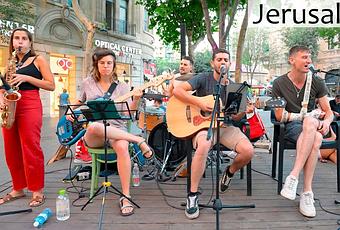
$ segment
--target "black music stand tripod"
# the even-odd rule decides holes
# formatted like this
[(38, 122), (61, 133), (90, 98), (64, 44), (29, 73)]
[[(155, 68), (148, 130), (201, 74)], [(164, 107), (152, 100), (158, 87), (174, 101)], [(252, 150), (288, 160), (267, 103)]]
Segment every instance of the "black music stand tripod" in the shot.
[[(224, 121), (225, 117), (220, 117), (219, 113), (220, 109), (221, 84), (221, 80), (223, 76), (221, 72), (218, 84), (216, 86), (216, 90), (214, 107), (213, 109), (211, 121), (207, 136), (207, 140), (210, 140), (212, 133), (213, 124), (216, 124), (217, 133), (216, 142), (217, 149), (216, 154), (217, 154), (215, 159), (217, 159), (216, 166), (216, 195), (214, 200), (213, 201), (213, 205), (207, 205), (199, 204), (199, 207), (210, 208), (214, 209), (216, 214), (216, 230), (219, 230), (219, 211), (223, 209), (224, 208), (255, 208), (255, 204), (237, 205), (223, 205), (223, 204), (219, 196), (219, 179), (220, 163), (219, 158), (220, 160), (220, 121)], [(235, 103), (231, 103), (232, 106), (235, 106)], [(216, 123), (215, 121), (216, 118)]]
[[(97, 190), (94, 194), (84, 205), (81, 209), (83, 211), (88, 204), (98, 195), (103, 188), (103, 196), (101, 206), (99, 222), (99, 229), (102, 229), (102, 223), (104, 207), (107, 193), (110, 192), (125, 198), (129, 200), (133, 204), (139, 208), (141, 207), (137, 204), (130, 198), (126, 196), (120, 191), (112, 185), (112, 183), (108, 179), (107, 158), (107, 150), (109, 146), (107, 135), (107, 126), (109, 126), (107, 120), (131, 120), (132, 118), (127, 102), (114, 102), (110, 100), (95, 100), (93, 101), (88, 101), (87, 105), (90, 109), (82, 109), (81, 111), (88, 121), (95, 121), (102, 120), (104, 127), (104, 143), (105, 159), (104, 163), (105, 167), (105, 179), (101, 186)], [(126, 110), (117, 111), (116, 104), (125, 104)], [(121, 116), (119, 112), (128, 112), (129, 116)], [(108, 190), (111, 188), (115, 191), (113, 192)]]

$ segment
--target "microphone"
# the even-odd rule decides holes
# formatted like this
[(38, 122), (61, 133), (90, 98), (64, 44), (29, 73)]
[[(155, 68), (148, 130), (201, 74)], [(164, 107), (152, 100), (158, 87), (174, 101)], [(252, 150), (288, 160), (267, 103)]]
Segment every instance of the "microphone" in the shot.
[(220, 74), (224, 75), (227, 74), (227, 69), (225, 65), (223, 63), (220, 67)]
[(321, 72), (321, 70), (319, 69), (315, 69), (313, 64), (311, 64), (309, 65), (309, 69), (314, 75), (314, 73)]

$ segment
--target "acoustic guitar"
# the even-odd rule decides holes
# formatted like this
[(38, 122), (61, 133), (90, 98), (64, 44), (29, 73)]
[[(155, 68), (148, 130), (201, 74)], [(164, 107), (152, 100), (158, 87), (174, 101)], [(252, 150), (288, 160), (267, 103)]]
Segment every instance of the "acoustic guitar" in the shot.
[[(211, 117), (211, 113), (204, 112), (197, 106), (192, 104), (188, 104), (181, 101), (174, 96), (172, 96), (169, 100), (167, 107), (166, 118), (168, 130), (171, 134), (178, 138), (184, 138), (189, 137), (202, 129), (206, 129), (210, 127)], [(279, 98), (277, 99), (271, 99), (265, 102), (265, 105), (270, 108), (281, 108), (285, 107), (286, 103), (284, 99)], [(213, 95), (209, 95), (204, 97), (199, 97), (199, 100), (201, 100), (208, 104), (209, 106), (213, 107), (215, 102)]]
[[(66, 119), (66, 115), (62, 116), (57, 125), (57, 130), (56, 134), (61, 145), (68, 146), (73, 145), (77, 141), (85, 134), (86, 130), (86, 126), (87, 122), (84, 122), (84, 116), (80, 110), (74, 110), (74, 121), (72, 122)], [(148, 82), (141, 86), (136, 87), (135, 89), (139, 89), (142, 91), (150, 87), (158, 86), (162, 83), (167, 80), (171, 80), (174, 76), (171, 74), (161, 75), (156, 77), (152, 79)], [(122, 102), (133, 96), (134, 92), (131, 91), (115, 99), (115, 102)], [(101, 98), (96, 99), (99, 100), (106, 100)], [(81, 121), (79, 121), (79, 116), (80, 118)]]

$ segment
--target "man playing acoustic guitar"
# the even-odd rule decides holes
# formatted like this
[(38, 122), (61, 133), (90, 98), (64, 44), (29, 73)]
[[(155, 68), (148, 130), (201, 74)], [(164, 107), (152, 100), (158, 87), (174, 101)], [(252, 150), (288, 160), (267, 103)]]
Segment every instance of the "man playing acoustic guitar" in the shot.
[[(223, 49), (218, 49), (213, 51), (211, 66), (213, 68), (213, 72), (199, 74), (186, 82), (184, 82), (174, 89), (174, 96), (182, 102), (196, 106), (201, 110), (207, 112), (212, 112), (213, 104), (199, 98), (202, 97), (213, 94), (216, 85), (219, 79), (221, 66), (223, 65), (228, 69), (230, 65), (230, 55), (228, 51)], [(192, 161), (191, 172), (191, 187), (187, 199), (185, 214), (189, 219), (193, 219), (199, 217), (198, 196), (198, 188), (199, 182), (205, 170), (207, 156), (209, 151), (212, 146), (213, 142), (212, 140), (207, 140), (207, 129), (201, 129), (193, 136), (193, 145), (196, 151)], [(220, 131), (220, 143), (238, 153), (232, 164), (227, 167), (223, 174), (220, 184), (220, 188), (222, 192), (226, 191), (235, 172), (247, 164), (252, 158), (254, 151), (252, 145), (246, 136), (242, 133), (240, 129), (232, 126), (223, 126)], [(222, 88), (221, 96), (225, 91), (229, 81), (226, 76), (221, 80)], [(189, 91), (196, 90), (197, 97), (191, 95)], [(185, 127), (180, 127), (181, 129), (185, 129)], [(213, 139), (216, 139), (215, 134)]]

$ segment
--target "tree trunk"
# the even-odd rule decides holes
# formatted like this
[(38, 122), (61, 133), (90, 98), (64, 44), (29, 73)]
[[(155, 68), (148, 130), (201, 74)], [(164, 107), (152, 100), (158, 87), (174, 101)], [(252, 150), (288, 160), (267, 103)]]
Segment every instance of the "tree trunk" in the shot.
[(186, 35), (187, 33), (188, 43), (188, 55), (191, 57), (193, 57), (194, 53), (194, 48), (192, 42), (192, 32), (191, 30), (187, 30)]
[(235, 77), (235, 81), (240, 83), (241, 78), (242, 60), (242, 55), (245, 38), (248, 24), (248, 16), (247, 12), (248, 8), (248, 6), (247, 4), (246, 10), (241, 27), (239, 36), (238, 41), (236, 57)]
[(83, 66), (82, 70), (83, 78), (87, 77), (90, 71), (91, 63), (91, 51), (93, 46), (93, 42), (95, 30), (95, 24), (88, 19), (79, 7), (78, 0), (72, 0), (72, 4), (75, 14), (79, 20), (83, 23), (87, 30), (87, 36), (85, 48), (85, 53), (83, 62)]
[(227, 7), (225, 4), (225, 0), (221, 0), (220, 3), (220, 19), (221, 21), (219, 27), (219, 47), (222, 48), (226, 48), (226, 43), (227, 35), (229, 34), (231, 26), (233, 25), (234, 19), (237, 11), (237, 7), (239, 4), (240, 0), (234, 0), (233, 3), (231, 11), (230, 10), (231, 14), (228, 20), (228, 24), (226, 28), (224, 28), (225, 26), (225, 21), (227, 13), (227, 9), (229, 8), (231, 2), (227, 1)]
[(210, 20), (208, 8), (207, 3), (205, 0), (200, 0), (202, 7), (203, 12), (204, 14), (206, 29), (207, 34), (207, 38), (212, 47), (213, 50), (218, 49), (218, 47), (212, 35), (211, 28), (211, 20)]

